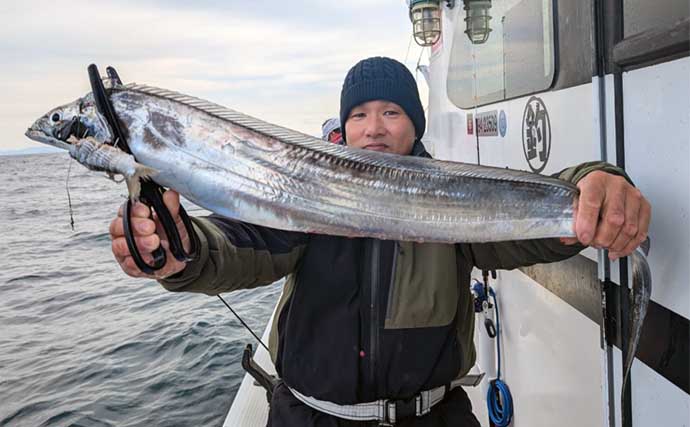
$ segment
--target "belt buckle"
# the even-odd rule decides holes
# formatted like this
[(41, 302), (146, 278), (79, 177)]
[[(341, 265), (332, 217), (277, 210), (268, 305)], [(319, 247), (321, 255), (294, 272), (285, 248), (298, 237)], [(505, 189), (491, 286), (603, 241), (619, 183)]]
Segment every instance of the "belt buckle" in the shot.
[(389, 400), (385, 401), (385, 413), (384, 420), (380, 422), (379, 426), (385, 426), (389, 427), (394, 426), (400, 420), (404, 418), (418, 416), (421, 403), (421, 398), (418, 394), (406, 400)]
[[(384, 400), (383, 405), (384, 411), (382, 419), (379, 422), (379, 427), (395, 427), (395, 414), (391, 418), (391, 410), (395, 412), (395, 408), (394, 401)], [(393, 404), (393, 406), (390, 405)]]

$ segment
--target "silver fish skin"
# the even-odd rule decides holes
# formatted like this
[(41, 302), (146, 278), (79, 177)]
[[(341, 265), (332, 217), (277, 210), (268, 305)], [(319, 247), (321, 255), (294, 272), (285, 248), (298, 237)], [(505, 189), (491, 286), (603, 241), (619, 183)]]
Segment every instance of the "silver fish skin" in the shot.
[[(196, 204), (226, 217), (279, 229), (345, 236), (426, 242), (488, 242), (573, 236), (573, 213), (579, 196), (575, 185), (557, 179), (520, 171), (360, 150), (326, 143), (317, 138), (265, 122), (210, 102), (175, 92), (141, 85), (130, 84), (111, 88), (111, 102), (128, 135), (128, 142), (138, 165), (155, 172), (155, 181), (178, 192)], [(68, 150), (87, 168), (127, 174), (114, 151), (94, 162), (94, 156), (78, 156), (69, 136), (84, 137), (77, 134), (65, 135), (64, 129), (83, 130), (97, 142), (117, 144), (107, 123), (95, 110), (92, 94), (88, 95), (39, 117), (26, 134), (29, 138)], [(632, 256), (635, 278), (629, 355), (635, 353), (651, 292), (651, 277), (645, 256)], [(631, 358), (625, 368), (626, 382), (632, 362)]]
[[(623, 379), (621, 391), (621, 408), (625, 407), (624, 398), (624, 394), (630, 377), (633, 361), (634, 361), (642, 332), (643, 325), (651, 298), (652, 286), (651, 270), (646, 259), (649, 249), (650, 242), (649, 237), (643, 244), (635, 250), (631, 256), (632, 274), (632, 291), (629, 296), (629, 302), (631, 310), (628, 328), (628, 343), (625, 361), (623, 367)], [(621, 410), (622, 416), (622, 425), (626, 425), (625, 421), (625, 412)]]
[[(227, 217), (280, 229), (338, 235), (432, 242), (480, 242), (573, 236), (573, 211), (578, 192), (576, 187), (564, 181), (525, 172), (374, 152), (327, 144), (316, 138), (270, 124), (205, 101), (165, 90), (135, 84), (112, 89), (111, 100), (117, 115), (129, 134), (128, 143), (139, 164), (157, 171), (156, 181), (179, 192), (194, 203)], [(111, 133), (103, 121), (90, 118), (83, 125), (90, 135), (106, 135), (105, 143)], [(85, 111), (94, 103), (88, 95), (61, 111), (64, 120), (74, 120), (66, 111)], [(26, 135), (35, 139), (36, 133), (55, 137), (55, 127), (46, 130), (45, 119), (51, 112), (37, 122)]]

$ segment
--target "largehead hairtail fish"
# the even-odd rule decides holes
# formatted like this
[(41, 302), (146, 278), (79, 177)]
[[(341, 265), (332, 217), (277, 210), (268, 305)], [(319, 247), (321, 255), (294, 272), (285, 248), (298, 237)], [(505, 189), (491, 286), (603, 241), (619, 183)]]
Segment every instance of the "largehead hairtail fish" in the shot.
[[(573, 208), (578, 192), (576, 187), (564, 181), (525, 172), (375, 152), (326, 144), (317, 138), (271, 124), (206, 101), (166, 90), (131, 84), (110, 89), (111, 102), (128, 138), (128, 143), (136, 162), (118, 160), (126, 154), (112, 148), (111, 130), (96, 109), (91, 95), (53, 110), (38, 120), (27, 133), (30, 138), (68, 149), (77, 160), (88, 168), (122, 174), (127, 178), (134, 176), (140, 166), (155, 172), (155, 181), (179, 192), (194, 203), (227, 217), (280, 229), (350, 236), (367, 236), (390, 239), (441, 242), (474, 242), (573, 236)], [(101, 149), (93, 145), (100, 142), (108, 146)], [(87, 136), (87, 146), (71, 137), (81, 140)]]
[[(200, 206), (226, 217), (279, 229), (345, 236), (429, 242), (484, 242), (573, 236), (573, 212), (579, 195), (575, 185), (557, 179), (520, 171), (383, 153), (328, 144), (317, 138), (265, 122), (207, 101), (167, 90), (141, 85), (114, 85), (109, 89), (111, 102), (125, 132), (133, 157), (118, 149), (106, 120), (97, 112), (92, 94), (52, 110), (37, 120), (26, 133), (29, 138), (65, 149), (87, 168), (123, 175), (128, 182), (131, 196), (136, 197), (139, 176), (149, 176), (162, 185), (173, 189)], [(648, 280), (634, 290), (635, 304), (647, 306), (652, 282)], [(632, 310), (641, 317), (633, 319), (633, 337), (638, 336), (645, 311)], [(633, 257), (633, 265), (644, 262), (644, 257)], [(625, 370), (627, 377), (632, 359)]]

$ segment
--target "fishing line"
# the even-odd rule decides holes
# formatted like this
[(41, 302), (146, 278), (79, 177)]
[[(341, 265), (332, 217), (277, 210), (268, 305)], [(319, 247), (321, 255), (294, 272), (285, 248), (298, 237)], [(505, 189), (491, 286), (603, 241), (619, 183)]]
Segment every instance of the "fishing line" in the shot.
[(416, 66), (416, 69), (418, 69), (420, 65), (422, 56), (424, 51), (424, 49), (422, 46), (422, 50), (421, 48), (420, 52)]
[(411, 35), (408, 44), (408, 46), (404, 62), (407, 63), (408, 58), (412, 42), (413, 38), (413, 35)]
[(217, 296), (241, 323), (254, 337), (266, 350), (270, 352), (268, 348), (263, 342), (253, 331), (241, 318), (220, 295), (217, 295)]
[[(415, 80), (418, 80), (418, 74), (422, 56), (424, 51), (424, 50), (423, 46), (421, 50), (420, 49), (420, 54), (417, 61), (415, 68)], [(427, 81), (427, 85), (428, 87), (428, 83)], [(426, 80), (425, 81), (426, 83)]]
[(66, 189), (67, 193), (69, 210), (70, 218), (70, 222), (71, 230), (73, 231), (75, 230), (74, 223), (75, 223), (73, 214), (73, 210), (70, 193), (69, 188), (69, 182), (71, 171), (71, 167), (74, 161), (70, 161), (69, 164), (68, 168), (68, 172), (66, 182)]
[[(75, 224), (73, 213), (73, 209), (69, 187), (69, 182), (71, 174), (71, 169), (73, 162), (71, 158), (68, 167), (68, 172), (65, 185), (68, 199), (68, 205), (70, 217), (70, 222), (71, 230), (75, 231), (74, 223)], [(80, 103), (79, 108), (79, 112), (77, 115), (76, 130), (75, 132), (78, 137), (81, 123), (81, 110), (82, 106)], [(82, 139), (86, 137), (88, 133), (88, 129), (84, 129), (84, 132), (80, 139)]]

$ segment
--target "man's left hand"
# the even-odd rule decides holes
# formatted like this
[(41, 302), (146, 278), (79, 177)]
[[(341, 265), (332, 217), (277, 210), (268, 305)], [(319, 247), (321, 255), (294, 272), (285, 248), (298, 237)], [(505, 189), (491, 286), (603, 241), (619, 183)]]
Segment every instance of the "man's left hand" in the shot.
[(579, 201), (575, 210), (575, 230), (576, 238), (561, 239), (565, 244), (573, 244), (579, 242), (584, 245), (609, 250), (609, 259), (613, 260), (629, 255), (646, 239), (651, 217), (651, 206), (638, 189), (632, 186), (624, 177), (600, 171), (594, 171), (585, 176), (577, 185), (580, 191)]

